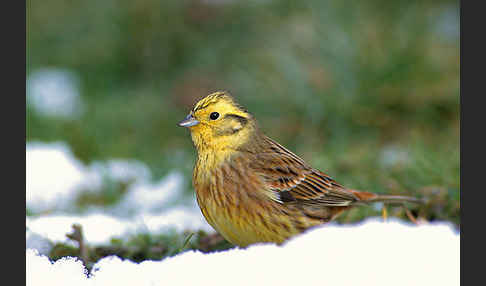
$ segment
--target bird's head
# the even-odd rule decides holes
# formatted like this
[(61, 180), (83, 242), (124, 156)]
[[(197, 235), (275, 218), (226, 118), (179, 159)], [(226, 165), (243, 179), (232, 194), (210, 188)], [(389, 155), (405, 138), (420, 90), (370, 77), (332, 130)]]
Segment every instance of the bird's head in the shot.
[(220, 91), (208, 95), (196, 103), (194, 107), (190, 112), (185, 119), (178, 123), (179, 126), (186, 127), (190, 130), (192, 139), (198, 151), (216, 151), (228, 149), (236, 149), (250, 140), (251, 136), (256, 129), (256, 123), (252, 115), (235, 101), (227, 92)]

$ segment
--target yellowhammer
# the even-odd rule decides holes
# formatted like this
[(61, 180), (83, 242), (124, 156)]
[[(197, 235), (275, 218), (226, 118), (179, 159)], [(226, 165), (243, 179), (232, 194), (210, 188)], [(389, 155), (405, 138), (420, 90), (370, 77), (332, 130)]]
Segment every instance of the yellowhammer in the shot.
[(265, 135), (259, 130), (256, 120), (226, 92), (214, 92), (198, 102), (179, 126), (188, 127), (198, 154), (193, 173), (193, 181), (199, 206), (207, 221), (225, 238), (232, 243), (243, 247), (256, 242), (272, 242), (279, 243), (314, 226), (330, 221), (343, 211), (355, 205), (379, 201), (388, 202), (417, 202), (421, 200), (409, 197), (384, 195), (347, 189), (322, 172), (310, 166), (299, 157)]

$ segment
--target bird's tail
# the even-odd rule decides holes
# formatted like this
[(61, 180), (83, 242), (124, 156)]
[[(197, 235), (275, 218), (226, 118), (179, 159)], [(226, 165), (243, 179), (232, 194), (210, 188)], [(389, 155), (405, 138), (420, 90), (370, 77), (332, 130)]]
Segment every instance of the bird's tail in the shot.
[(368, 203), (381, 202), (394, 204), (412, 203), (423, 204), (427, 202), (423, 199), (413, 197), (393, 195), (382, 195), (369, 192), (353, 190), (349, 190), (359, 198), (359, 203)]

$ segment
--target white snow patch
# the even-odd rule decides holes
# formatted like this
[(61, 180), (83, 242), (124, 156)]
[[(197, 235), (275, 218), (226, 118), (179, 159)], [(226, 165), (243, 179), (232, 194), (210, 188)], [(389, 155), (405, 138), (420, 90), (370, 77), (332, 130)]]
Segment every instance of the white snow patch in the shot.
[(151, 178), (151, 172), (149, 168), (143, 163), (139, 161), (135, 160), (131, 160), (111, 159), (113, 160), (99, 162), (101, 161), (90, 163), (90, 172), (103, 175), (108, 177), (113, 180), (125, 183), (144, 182), (149, 182)]
[(42, 115), (65, 118), (75, 118), (82, 114), (83, 110), (83, 104), (81, 100), (79, 88), (79, 79), (76, 73), (67, 69), (55, 68), (41, 68), (31, 73), (27, 80), (27, 103), (33, 107), (38, 112)]
[[(183, 205), (187, 199), (183, 197), (184, 178), (180, 172), (172, 172), (157, 182), (151, 183), (151, 171), (144, 163), (134, 160), (120, 160), (116, 159), (105, 162), (95, 162), (87, 166), (76, 159), (67, 145), (61, 142), (49, 143), (31, 142), (26, 145), (26, 205), (29, 210), (37, 214), (50, 213), (46, 215), (26, 217), (26, 247), (36, 249), (42, 254), (48, 253), (54, 244), (60, 242), (75, 245), (65, 235), (72, 232), (72, 225), (76, 223), (82, 226), (86, 242), (92, 245), (106, 244), (114, 237), (125, 237), (130, 234), (141, 232), (159, 233), (171, 229), (178, 231), (188, 230), (214, 232), (205, 220), (193, 197), (189, 205)], [(127, 192), (117, 205), (110, 207), (92, 207), (82, 214), (65, 213), (73, 208), (73, 203), (82, 191), (99, 192), (105, 179), (131, 184)]]
[(172, 172), (154, 184), (145, 181), (133, 185), (127, 194), (123, 197), (122, 201), (113, 208), (113, 212), (120, 214), (130, 214), (143, 212), (152, 213), (159, 213), (180, 198), (183, 191), (184, 178), (182, 174), (178, 172)]
[(36, 250), (26, 250), (26, 285), (34, 286), (35, 285), (69, 285), (73, 286), (80, 285), (95, 285), (87, 280), (87, 272), (81, 261), (75, 258), (68, 257), (60, 259), (54, 263), (50, 262), (46, 256), (40, 256)]
[(77, 245), (67, 238), (66, 234), (72, 232), (72, 225), (76, 223), (82, 226), (82, 231), (87, 244), (97, 246), (95, 245), (109, 244), (111, 238), (120, 238), (127, 237), (132, 234), (141, 233), (160, 233), (172, 229), (181, 232), (187, 230), (203, 230), (207, 232), (215, 232), (207, 223), (198, 209), (178, 206), (171, 209), (163, 213), (157, 214), (140, 213), (133, 217), (125, 219), (104, 214), (91, 214), (82, 216), (68, 215), (46, 215), (32, 218), (27, 216), (26, 221), (26, 227), (28, 230), (26, 234), (26, 247), (38, 249), (42, 253), (48, 253), (50, 244), (46, 245), (46, 241), (53, 243), (65, 243), (75, 246)]
[(111, 237), (124, 235), (127, 231), (133, 227), (130, 222), (113, 217), (101, 214), (93, 214), (85, 216), (63, 215), (47, 215), (34, 218), (26, 217), (26, 227), (30, 230), (31, 234), (35, 234), (41, 237), (45, 238), (54, 243), (62, 242), (71, 244), (75, 246), (73, 242), (66, 237), (66, 234), (72, 232), (72, 225), (76, 223), (81, 225), (83, 230), (83, 234), (86, 241), (95, 245), (109, 242)]
[(382, 166), (382, 167), (386, 168), (393, 167), (397, 165), (406, 165), (410, 163), (410, 156), (408, 150), (399, 146), (391, 145), (384, 147), (380, 155), (380, 159), (379, 161)]
[(317, 228), (298, 236), (281, 246), (270, 244), (255, 245), (245, 249), (236, 248), (225, 251), (207, 254), (196, 251), (189, 251), (161, 261), (145, 261), (139, 264), (112, 256), (104, 258), (94, 265), (92, 274), (87, 278), (79, 261), (69, 258), (52, 263), (46, 258), (31, 250), (26, 250), (27, 285), (118, 285), (257, 285), (427, 285), (459, 285), (460, 273), (460, 236), (448, 223), (439, 223), (416, 226), (396, 220), (390, 220), (385, 223), (376, 219), (369, 219), (362, 224), (341, 226), (332, 224)]
[(142, 214), (138, 216), (138, 219), (143, 222), (143, 224), (150, 233), (159, 233), (170, 228), (180, 231), (189, 230), (202, 230), (208, 233), (214, 232), (214, 230), (205, 220), (199, 208), (180, 206), (177, 207), (174, 207), (161, 214)]
[(40, 253), (40, 254), (47, 255), (51, 250), (53, 246), (53, 243), (47, 238), (43, 236), (33, 232), (29, 229), (27, 227), (26, 232), (26, 249), (34, 249)]
[(68, 207), (72, 202), (80, 187), (87, 183), (86, 177), (87, 169), (80, 161), (76, 159), (67, 145), (62, 142), (56, 142), (48, 144), (37, 142), (32, 142), (27, 144), (26, 149), (26, 204), (28, 208), (35, 212), (41, 212), (57, 208), (62, 209)]
[(85, 165), (74, 156), (67, 144), (63, 142), (46, 143), (38, 142), (29, 142), (26, 146), (26, 207), (35, 214), (50, 211), (65, 211), (71, 209), (75, 200), (79, 195), (81, 191), (98, 192), (103, 188), (104, 180), (107, 179), (115, 182), (130, 183), (130, 188), (120, 204), (112, 208), (113, 212), (123, 213), (132, 215), (133, 212), (149, 211), (153, 212), (160, 211), (182, 196), (184, 179), (180, 172), (172, 172), (154, 184), (151, 180), (151, 173), (149, 168), (142, 162), (135, 160), (126, 160), (114, 159), (104, 162), (94, 162), (89, 165)]

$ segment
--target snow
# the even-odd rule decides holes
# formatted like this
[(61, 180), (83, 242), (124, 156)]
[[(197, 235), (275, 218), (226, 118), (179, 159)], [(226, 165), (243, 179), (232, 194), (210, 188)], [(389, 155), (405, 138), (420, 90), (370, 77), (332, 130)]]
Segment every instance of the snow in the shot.
[(202, 230), (208, 233), (215, 232), (213, 228), (207, 223), (198, 207), (194, 207), (176, 206), (160, 214), (143, 214), (136, 218), (149, 232), (154, 233), (161, 232), (170, 228), (174, 229), (180, 232), (186, 230)]
[(82, 114), (83, 110), (83, 104), (81, 100), (79, 88), (80, 82), (79, 77), (71, 70), (59, 68), (41, 68), (34, 71), (28, 76), (27, 83), (27, 103), (40, 114), (46, 116), (62, 118), (75, 118)]
[(62, 142), (55, 142), (48, 144), (37, 142), (27, 143), (26, 150), (26, 203), (28, 208), (34, 212), (43, 212), (54, 208), (63, 209), (71, 205), (75, 196), (84, 185), (89, 182), (88, 178), (88, 170), (80, 161), (76, 159), (66, 144)]
[[(188, 251), (161, 261), (146, 261), (138, 263), (112, 256), (101, 259), (94, 265), (92, 273), (88, 275), (81, 261), (68, 257), (52, 262), (45, 256), (56, 242), (75, 244), (65, 236), (72, 231), (73, 223), (81, 224), (85, 242), (91, 246), (106, 244), (114, 237), (123, 239), (138, 233), (161, 233), (169, 229), (214, 232), (203, 218), (193, 196), (189, 201), (181, 195), (185, 182), (183, 176), (177, 172), (170, 173), (156, 182), (152, 182), (150, 170), (142, 161), (115, 159), (85, 165), (77, 159), (66, 144), (61, 142), (48, 143), (32, 142), (26, 145), (26, 206), (37, 215), (26, 217), (26, 253), (27, 285), (213, 285), (448, 285), (459, 285), (459, 272), (460, 234), (448, 223), (425, 224), (417, 226), (394, 219), (384, 222), (380, 219), (372, 218), (360, 224), (350, 225), (340, 225), (333, 223), (314, 229), (296, 237), (281, 246), (270, 244), (255, 245), (245, 249), (236, 248), (207, 254), (197, 251)], [(98, 207), (82, 213), (67, 212), (81, 191), (100, 191), (105, 177), (118, 182), (131, 183), (127, 192), (117, 205), (110, 207)]]
[(145, 211), (150, 212), (158, 212), (181, 198), (184, 184), (184, 178), (180, 172), (172, 172), (155, 183), (150, 180), (152, 176), (150, 170), (144, 163), (134, 160), (113, 159), (105, 162), (96, 161), (89, 165), (85, 165), (75, 157), (69, 147), (63, 142), (44, 143), (40, 142), (29, 142), (26, 146), (26, 206), (33, 213), (38, 213), (69, 210), (81, 192), (99, 192), (103, 186), (103, 180), (106, 179), (117, 182), (131, 183), (130, 187), (120, 204), (112, 208), (111, 212), (119, 214), (123, 213), (131, 215), (135, 212)]
[(172, 172), (154, 184), (144, 181), (133, 185), (114, 211), (118, 213), (126, 213), (130, 214), (142, 210), (151, 213), (156, 213), (161, 211), (168, 205), (172, 204), (179, 199), (182, 191), (182, 187), (184, 183), (184, 178), (181, 173), (176, 172)]
[(408, 150), (404, 148), (394, 145), (383, 146), (380, 156), (379, 162), (383, 168), (389, 168), (393, 167), (397, 165), (406, 165), (410, 163), (411, 163), (410, 156)]
[(26, 226), (31, 233), (47, 238), (50, 241), (55, 243), (60, 242), (70, 243), (65, 234), (72, 232), (72, 225), (76, 223), (81, 225), (83, 229), (83, 234), (87, 242), (97, 244), (108, 242), (111, 236), (118, 236), (123, 235), (130, 226), (128, 222), (109, 216), (101, 214), (92, 214), (94, 215), (81, 216), (59, 215), (48, 215), (35, 218), (26, 218)]
[(149, 168), (143, 163), (139, 161), (135, 160), (130, 160), (112, 159), (112, 160), (101, 162), (93, 162), (90, 166), (90, 172), (104, 175), (116, 181), (127, 183), (134, 182), (149, 182), (151, 179), (151, 172)]
[(180, 232), (187, 230), (203, 230), (210, 233), (215, 231), (207, 224), (198, 208), (190, 207), (176, 206), (163, 213), (156, 214), (140, 213), (133, 217), (125, 219), (100, 213), (96, 213), (85, 215), (66, 215), (58, 214), (41, 216), (32, 218), (26, 217), (26, 226), (27, 230), (26, 239), (26, 244), (27, 248), (36, 248), (40, 253), (47, 254), (52, 243), (65, 243), (76, 247), (76, 244), (67, 238), (66, 234), (72, 232), (72, 225), (76, 223), (82, 226), (83, 233), (85, 241), (90, 245), (98, 245), (109, 244), (111, 238), (123, 238), (133, 234), (142, 233), (159, 233), (167, 231), (170, 229)]
[(136, 263), (113, 256), (103, 258), (94, 265), (92, 273), (88, 276), (78, 259), (66, 258), (53, 263), (33, 250), (26, 250), (27, 285), (206, 285), (397, 285), (459, 285), (460, 256), (460, 236), (449, 223), (426, 224), (417, 226), (394, 219), (383, 222), (378, 219), (369, 219), (360, 224), (346, 226), (331, 224), (314, 229), (296, 237), (283, 245), (265, 244), (251, 246), (246, 249), (235, 248), (225, 251), (206, 254), (196, 251), (188, 251), (161, 261), (147, 261)]
[[(91, 245), (108, 244), (113, 237), (119, 238), (142, 232), (158, 233), (173, 229), (177, 231), (192, 230), (203, 230), (209, 233), (214, 232), (204, 219), (196, 203), (195, 198), (191, 198), (189, 203), (182, 195), (185, 178), (178, 172), (172, 172), (156, 182), (152, 182), (150, 169), (143, 163), (135, 160), (114, 159), (104, 162), (95, 162), (86, 166), (74, 156), (68, 146), (62, 142), (47, 143), (31, 142), (26, 145), (26, 206), (32, 212), (39, 215), (26, 217), (26, 247), (37, 249), (42, 254), (47, 254), (55, 243), (63, 242), (75, 246), (74, 242), (66, 238), (66, 234), (72, 232), (72, 225), (76, 223), (82, 226), (86, 242)], [(69, 212), (80, 192), (97, 192), (101, 190), (104, 178), (119, 182), (132, 183), (118, 204), (110, 207), (91, 207), (87, 212), (80, 214)]]
[(34, 250), (26, 250), (26, 273), (27, 271), (26, 280), (26, 285), (73, 285), (71, 286), (80, 285), (89, 285), (86, 280), (86, 271), (81, 261), (71, 258), (63, 258), (52, 264), (46, 256), (38, 256)]

